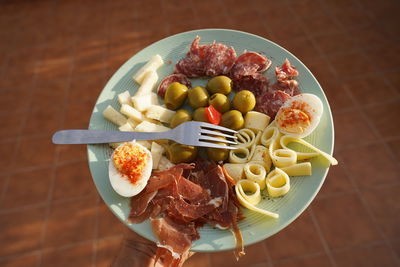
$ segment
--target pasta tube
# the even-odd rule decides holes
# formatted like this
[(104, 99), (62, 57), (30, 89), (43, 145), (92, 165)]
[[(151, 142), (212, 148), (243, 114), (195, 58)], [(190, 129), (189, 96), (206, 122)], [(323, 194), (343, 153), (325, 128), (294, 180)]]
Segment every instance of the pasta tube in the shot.
[(240, 147), (239, 148), (232, 150), (230, 150), (229, 155), (229, 162), (232, 163), (245, 163), (247, 162), (250, 155), (250, 152), (248, 148)]
[(288, 175), (285, 172), (278, 168), (276, 168), (271, 172), (269, 173), (266, 179), (266, 183), (268, 194), (272, 197), (277, 197), (285, 195), (290, 189), (290, 179)]
[(286, 167), (295, 164), (297, 161), (297, 155), (295, 151), (288, 149), (278, 149), (273, 151), (272, 152), (270, 156), (274, 165), (275, 166), (280, 168), (282, 167)]
[(248, 148), (252, 146), (256, 139), (256, 135), (252, 130), (245, 128), (244, 128), (240, 130), (234, 135), (237, 137), (236, 142), (239, 144), (235, 145), (235, 146)]
[(295, 151), (297, 154), (297, 158), (300, 160), (307, 159), (320, 155), (330, 162), (330, 164), (335, 165), (339, 164), (338, 163), (338, 162), (335, 158), (328, 154), (320, 150), (314, 146), (302, 139), (292, 137), (285, 135), (280, 140), (280, 144), (283, 148), (287, 149), (291, 149), (287, 147), (288, 144), (293, 142), (301, 144), (316, 152), (301, 152)]
[(265, 147), (269, 147), (271, 143), (272, 143), (280, 138), (281, 134), (278, 129), (278, 128), (273, 126), (269, 126), (262, 132), (261, 137), (261, 142)]
[(258, 184), (259, 184), (261, 190), (263, 190), (264, 189), (266, 185), (265, 180), (266, 175), (266, 171), (264, 167), (262, 165), (255, 162), (250, 162), (244, 165), (244, 172), (247, 179), (255, 182)]
[[(241, 205), (249, 209), (262, 214), (275, 218), (279, 218), (279, 214), (275, 213), (262, 209), (259, 208), (254, 205), (257, 205), (261, 200), (261, 196), (259, 184), (249, 180), (239, 180), (235, 186), (235, 189), (236, 195)], [(246, 192), (251, 192), (250, 194), (246, 194)]]

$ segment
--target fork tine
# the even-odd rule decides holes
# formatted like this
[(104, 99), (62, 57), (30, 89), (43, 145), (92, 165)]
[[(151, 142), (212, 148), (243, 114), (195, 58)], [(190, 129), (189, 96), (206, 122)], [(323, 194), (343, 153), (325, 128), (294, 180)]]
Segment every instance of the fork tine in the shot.
[(200, 125), (202, 127), (208, 128), (213, 130), (217, 130), (233, 133), (233, 134), (237, 133), (237, 131), (224, 127), (208, 123), (201, 122)]
[(198, 146), (207, 147), (215, 148), (226, 149), (233, 150), (238, 148), (239, 147), (230, 146), (220, 145), (213, 143), (209, 142), (205, 142), (199, 141)]
[(208, 130), (204, 129), (201, 129), (201, 134), (208, 134), (216, 136), (229, 137), (227, 138), (237, 139), (237, 136), (230, 135), (215, 131)]
[(205, 135), (200, 135), (199, 140), (202, 141), (206, 140), (209, 141), (215, 141), (220, 143), (224, 143), (236, 145), (237, 143), (233, 141), (231, 141), (224, 139), (213, 137)]

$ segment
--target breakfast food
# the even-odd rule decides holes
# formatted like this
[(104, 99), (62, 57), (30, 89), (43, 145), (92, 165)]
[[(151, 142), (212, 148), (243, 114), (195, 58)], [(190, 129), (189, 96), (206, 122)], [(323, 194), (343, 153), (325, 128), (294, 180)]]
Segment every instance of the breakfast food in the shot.
[(153, 165), (152, 154), (143, 146), (135, 142), (126, 142), (117, 147), (112, 154), (109, 166), (109, 177), (111, 185), (116, 192), (121, 195), (127, 197), (131, 197), (140, 193), (146, 186), (151, 174)]
[[(274, 77), (268, 78), (263, 73), (271, 67), (271, 60), (261, 53), (246, 51), (237, 57), (234, 48), (216, 42), (200, 45), (200, 37), (195, 37), (186, 56), (178, 61), (174, 67), (174, 73), (162, 79), (155, 92), (158, 63), (163, 62), (153, 56), (153, 63), (147, 64), (133, 78), (140, 85), (138, 93), (131, 97), (129, 92), (124, 92), (117, 96), (121, 106), (120, 113), (110, 106), (104, 112), (105, 118), (118, 125), (121, 131), (157, 132), (170, 130), (185, 122), (193, 120), (207, 122), (236, 130), (236, 149), (199, 148), (165, 140), (139, 143), (150, 154), (151, 164), (149, 176), (146, 167), (145, 186), (132, 190), (130, 221), (135, 224), (149, 219), (158, 242), (157, 256), (168, 266), (179, 266), (183, 255), (188, 252), (193, 241), (199, 238), (198, 228), (205, 224), (222, 229), (232, 229), (236, 242), (235, 256), (243, 255), (243, 240), (237, 223), (244, 218), (239, 210), (241, 206), (263, 215), (268, 219), (279, 219), (279, 211), (263, 209), (258, 205), (265, 194), (270, 198), (283, 197), (291, 191), (291, 176), (306, 176), (312, 174), (312, 164), (308, 161), (315, 157), (324, 158), (330, 165), (338, 164), (334, 158), (302, 139), (313, 132), (319, 123), (323, 110), (322, 102), (316, 95), (300, 94), (300, 86), (296, 79), (299, 74), (298, 70), (286, 59), (281, 66), (275, 68)], [(120, 170), (115, 163), (110, 164), (110, 169)], [(310, 150), (297, 149), (296, 143)], [(120, 194), (121, 190), (117, 186), (116, 192)], [(195, 81), (190, 78), (202, 77)], [(109, 144), (115, 148), (118, 144)]]

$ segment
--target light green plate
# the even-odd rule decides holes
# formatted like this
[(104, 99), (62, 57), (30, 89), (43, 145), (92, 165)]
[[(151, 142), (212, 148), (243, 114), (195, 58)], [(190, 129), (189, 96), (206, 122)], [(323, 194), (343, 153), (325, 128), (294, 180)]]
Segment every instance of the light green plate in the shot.
[[(131, 58), (114, 74), (105, 87), (99, 97), (93, 111), (90, 122), (90, 129), (97, 129), (116, 130), (117, 128), (102, 117), (102, 112), (110, 103), (116, 110), (120, 108), (116, 95), (128, 89), (133, 94), (138, 87), (131, 79), (132, 75), (152, 57), (156, 54), (161, 55), (165, 62), (170, 61), (174, 64), (166, 64), (157, 71), (160, 79), (172, 73), (174, 65), (178, 60), (185, 56), (192, 41), (198, 34), (201, 38), (201, 44), (207, 44), (215, 41), (234, 47), (239, 56), (244, 50), (260, 52), (272, 59), (272, 65), (265, 75), (273, 80), (275, 66), (280, 65), (287, 57), (300, 73), (298, 79), (302, 92), (315, 94), (321, 99), (324, 105), (324, 113), (318, 128), (306, 139), (324, 151), (331, 154), (333, 150), (334, 132), (330, 107), (323, 91), (315, 78), (302, 62), (286, 50), (274, 43), (258, 36), (238, 31), (218, 29), (207, 29), (181, 33), (161, 40), (145, 48)], [(313, 176), (291, 178), (291, 188), (288, 194), (273, 201), (265, 199), (257, 206), (279, 213), (279, 219), (274, 219), (243, 209), (246, 219), (239, 223), (246, 246), (267, 238), (281, 230), (288, 225), (303, 212), (314, 198), (322, 185), (327, 174), (328, 170), (319, 159), (312, 160)], [(111, 187), (108, 177), (108, 163), (111, 152), (107, 145), (88, 145), (88, 154), (90, 169), (96, 186), (102, 198), (116, 216), (131, 229), (146, 238), (155, 241), (150, 225), (147, 221), (140, 224), (131, 224), (126, 221), (130, 210), (130, 199), (119, 196)], [(192, 251), (207, 252), (234, 249), (235, 241), (229, 230), (218, 230), (206, 225), (199, 230), (201, 238), (193, 243)], [(206, 80), (202, 79), (192, 80), (194, 85), (205, 85)]]

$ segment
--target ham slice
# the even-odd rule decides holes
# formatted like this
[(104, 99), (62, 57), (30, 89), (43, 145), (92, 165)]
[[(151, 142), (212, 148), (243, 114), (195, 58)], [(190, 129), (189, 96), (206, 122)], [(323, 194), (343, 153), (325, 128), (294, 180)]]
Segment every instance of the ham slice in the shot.
[(162, 260), (164, 266), (181, 266), (184, 258), (188, 253), (193, 241), (200, 238), (197, 229), (205, 223), (222, 228), (232, 230), (236, 239), (235, 256), (243, 255), (243, 240), (236, 222), (242, 218), (238, 210), (239, 205), (231, 186), (227, 181), (221, 167), (214, 162), (198, 159), (195, 164), (180, 164), (161, 172), (154, 172), (143, 192), (132, 198), (131, 203), (132, 209), (130, 215), (130, 220), (135, 223), (141, 222), (150, 217), (153, 231), (159, 241), (158, 244), (157, 257)]

